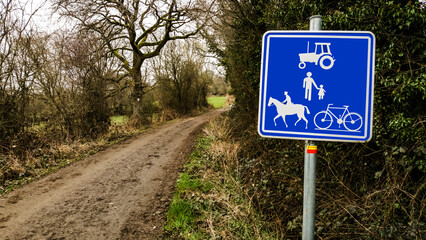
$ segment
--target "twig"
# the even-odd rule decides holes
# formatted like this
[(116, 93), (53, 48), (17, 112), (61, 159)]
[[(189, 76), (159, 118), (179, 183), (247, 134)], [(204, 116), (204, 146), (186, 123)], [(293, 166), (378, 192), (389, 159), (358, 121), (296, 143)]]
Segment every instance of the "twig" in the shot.
[(357, 220), (350, 212), (350, 211), (343, 206), (342, 207), (354, 220), (368, 232), (372, 235), (373, 235), (375, 234), (371, 231)]

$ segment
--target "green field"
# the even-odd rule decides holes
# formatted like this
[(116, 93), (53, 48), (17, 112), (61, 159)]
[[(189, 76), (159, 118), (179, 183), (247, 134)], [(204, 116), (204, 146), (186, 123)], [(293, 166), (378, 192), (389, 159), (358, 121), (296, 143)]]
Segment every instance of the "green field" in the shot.
[(207, 97), (207, 102), (215, 108), (215, 109), (222, 108), (225, 106), (226, 98), (225, 96), (210, 96), (212, 97)]
[(115, 124), (120, 125), (124, 125), (129, 119), (129, 117), (125, 115), (120, 115), (118, 116), (114, 116), (110, 117), (111, 123), (113, 125)]

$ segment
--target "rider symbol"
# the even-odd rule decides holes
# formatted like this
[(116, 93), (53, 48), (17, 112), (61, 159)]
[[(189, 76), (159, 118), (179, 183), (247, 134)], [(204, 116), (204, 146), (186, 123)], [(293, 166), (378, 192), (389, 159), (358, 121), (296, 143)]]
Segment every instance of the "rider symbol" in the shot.
[(285, 99), (282, 103), (285, 104), (289, 105), (293, 104), (291, 101), (291, 97), (289, 96), (287, 91), (285, 91), (284, 94), (286, 98)]

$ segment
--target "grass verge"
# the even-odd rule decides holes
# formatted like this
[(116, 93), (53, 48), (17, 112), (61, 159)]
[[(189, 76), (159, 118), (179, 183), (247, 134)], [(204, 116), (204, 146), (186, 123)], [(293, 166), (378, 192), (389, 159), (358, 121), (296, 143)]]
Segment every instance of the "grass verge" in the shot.
[(238, 173), (230, 169), (238, 169), (238, 162), (237, 153), (240, 147), (238, 143), (231, 142), (229, 136), (230, 123), (224, 118), (219, 118), (211, 123), (204, 129), (204, 133), (198, 139), (195, 150), (188, 156), (183, 171), (177, 181), (176, 191), (167, 213), (167, 220), (162, 234), (162, 239), (277, 239), (277, 231), (255, 211), (250, 195), (239, 181)]

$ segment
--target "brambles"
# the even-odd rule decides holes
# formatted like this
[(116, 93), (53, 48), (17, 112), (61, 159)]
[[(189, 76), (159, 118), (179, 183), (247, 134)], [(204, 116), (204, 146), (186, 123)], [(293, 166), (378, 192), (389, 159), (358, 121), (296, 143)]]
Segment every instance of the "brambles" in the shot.
[[(209, 40), (213, 51), (220, 56), (236, 99), (230, 114), (233, 128), (231, 136), (243, 146), (238, 152), (239, 175), (246, 189), (253, 194), (253, 205), (261, 215), (286, 227), (285, 237), (299, 236), (301, 207), (303, 143), (299, 141), (261, 139), (257, 134), (256, 130), (262, 35), (268, 30), (307, 30), (311, 15), (321, 14), (323, 18), (323, 30), (347, 30), (372, 31), (376, 37), (376, 63), (373, 140), (364, 144), (332, 143), (319, 143), (317, 182), (317, 236), (323, 239), (366, 239), (389, 238), (396, 239), (421, 238), (425, 236), (424, 227), (426, 221), (424, 217), (426, 195), (425, 182), (425, 86), (424, 56), (425, 43), (424, 36), (426, 19), (423, 7), (416, 1), (357, 1), (353, 2), (337, 1), (267, 1), (253, 2), (224, 0), (217, 18), (218, 26)], [(214, 36), (222, 36), (223, 42), (215, 41)]]

